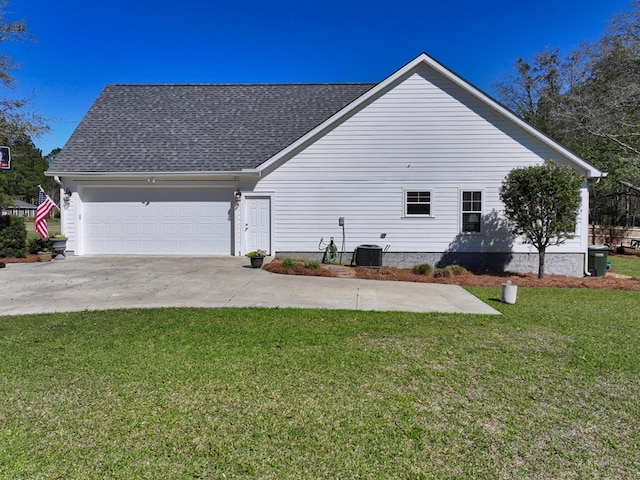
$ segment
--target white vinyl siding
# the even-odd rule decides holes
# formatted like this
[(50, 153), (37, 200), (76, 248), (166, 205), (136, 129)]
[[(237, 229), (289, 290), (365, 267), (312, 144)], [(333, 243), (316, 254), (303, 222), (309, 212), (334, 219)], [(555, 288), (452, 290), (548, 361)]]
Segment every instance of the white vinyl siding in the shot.
[[(278, 192), (273, 207), (274, 251), (314, 251), (321, 238), (342, 238), (342, 228), (338, 226), (338, 217), (345, 217), (345, 251), (352, 251), (358, 244), (385, 243), (395, 252), (445, 251), (458, 240), (460, 232), (460, 190), (483, 191), (483, 215), (503, 210), (498, 194), (503, 179), (513, 168), (543, 163), (545, 158), (554, 158), (555, 153), (539, 141), (494, 112), (478, 100), (428, 69), (420, 68), (291, 158), (265, 174), (255, 187), (256, 190)], [(419, 184), (428, 185), (437, 213), (435, 218), (406, 217), (404, 192)], [(506, 242), (491, 242), (479, 235), (471, 238), (461, 247), (470, 251), (491, 251)], [(530, 246), (517, 243), (513, 249), (530, 252)], [(579, 240), (569, 240), (565, 246), (566, 251), (579, 244)]]

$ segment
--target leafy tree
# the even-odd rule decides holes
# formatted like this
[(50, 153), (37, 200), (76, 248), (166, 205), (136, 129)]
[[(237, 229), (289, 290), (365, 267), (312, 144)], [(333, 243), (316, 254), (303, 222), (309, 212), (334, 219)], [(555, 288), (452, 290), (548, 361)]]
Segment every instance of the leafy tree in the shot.
[(47, 160), (43, 157), (41, 152), (28, 137), (20, 137), (9, 143), (12, 154), (12, 170), (3, 171), (0, 175), (0, 188), (6, 195), (12, 199), (18, 199), (33, 203), (37, 202), (38, 192), (38, 184), (46, 188), (51, 179), (45, 176), (44, 173), (48, 166)]
[(2, 52), (2, 45), (6, 42), (16, 42), (32, 40), (29, 36), (25, 20), (12, 20), (8, 18), (7, 11), (9, 4), (8, 0), (0, 0), (0, 86), (3, 92), (0, 96), (0, 140), (7, 141), (19, 135), (38, 135), (47, 131), (48, 127), (42, 117), (26, 110), (30, 98), (17, 98), (9, 94), (15, 86), (15, 79), (11, 71), (16, 67), (12, 57)]
[[(7, 0), (0, 0), (0, 145), (16, 146), (19, 151), (21, 146), (28, 145), (32, 136), (40, 135), (49, 129), (43, 118), (27, 110), (30, 98), (17, 98), (12, 91), (15, 86), (15, 79), (12, 72), (15, 67), (12, 57), (4, 53), (2, 46), (9, 42), (17, 42), (30, 40), (25, 22), (21, 20), (12, 20), (8, 18), (7, 11), (9, 4)], [(14, 192), (7, 192), (5, 180), (0, 186), (0, 204), (7, 204)], [(12, 158), (19, 160), (21, 153), (16, 154), (12, 151)], [(5, 177), (6, 171), (0, 171), (0, 177)], [(18, 190), (24, 189), (27, 185), (22, 185)], [(19, 199), (26, 195), (20, 194)], [(14, 161), (11, 168), (15, 166)]]
[(553, 127), (550, 117), (554, 102), (560, 94), (562, 83), (560, 71), (560, 58), (558, 49), (545, 48), (529, 60), (520, 58), (515, 63), (515, 74), (510, 75), (504, 80), (496, 84), (499, 96), (503, 103), (529, 123), (544, 132), (551, 135)]
[(50, 153), (45, 156), (45, 160), (47, 161), (47, 164), (50, 164), (62, 150), (61, 148), (54, 148)]
[(614, 224), (619, 217), (629, 213), (630, 198), (628, 185), (640, 186), (640, 0), (633, 0), (627, 9), (613, 16), (601, 38), (594, 42), (584, 43), (563, 57), (558, 50), (543, 49), (531, 59), (519, 59), (514, 68), (514, 72), (497, 85), (498, 97), (509, 107), (524, 119), (609, 174), (594, 186), (592, 192), (592, 221), (604, 224)]
[(512, 170), (503, 182), (500, 192), (500, 197), (505, 206), (505, 215), (512, 225), (512, 230), (515, 235), (523, 235), (537, 250), (539, 254), (538, 278), (544, 277), (546, 251), (549, 246), (560, 245), (573, 236), (576, 228), (576, 222), (581, 200), (580, 189), (584, 178), (571, 168), (547, 161), (544, 165), (531, 166)]

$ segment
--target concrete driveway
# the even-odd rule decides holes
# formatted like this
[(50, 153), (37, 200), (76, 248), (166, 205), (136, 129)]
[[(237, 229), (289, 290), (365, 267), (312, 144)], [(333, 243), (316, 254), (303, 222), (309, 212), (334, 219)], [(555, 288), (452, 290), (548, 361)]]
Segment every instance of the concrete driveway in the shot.
[(70, 256), (65, 259), (42, 263), (7, 264), (6, 268), (0, 269), (0, 315), (6, 315), (142, 307), (292, 307), (361, 310), (500, 314), (458, 286), (354, 279), (292, 276), (272, 274), (261, 269), (251, 269), (245, 257), (123, 257), (119, 256), (81, 257)]

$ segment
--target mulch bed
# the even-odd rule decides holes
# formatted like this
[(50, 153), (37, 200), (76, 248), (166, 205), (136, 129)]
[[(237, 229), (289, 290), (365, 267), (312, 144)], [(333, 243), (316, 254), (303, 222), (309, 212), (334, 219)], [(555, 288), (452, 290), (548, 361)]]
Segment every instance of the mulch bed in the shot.
[(29, 263), (38, 262), (38, 258), (37, 254), (27, 254), (24, 258), (4, 257), (0, 257), (0, 262), (5, 263)]
[[(614, 271), (608, 272), (605, 277), (571, 277), (556, 275), (547, 275), (542, 279), (538, 279), (536, 274), (522, 274), (510, 272), (500, 273), (478, 273), (468, 272), (447, 278), (413, 274), (411, 269), (388, 267), (376, 268), (354, 267), (345, 267), (351, 269), (352, 276), (356, 278), (377, 280), (453, 284), (464, 286), (499, 286), (509, 281), (518, 286), (548, 287), (561, 288), (584, 288), (640, 291), (640, 278), (628, 278), (617, 275)], [(337, 276), (335, 272), (323, 264), (317, 269), (305, 268), (299, 261), (295, 269), (284, 268), (278, 258), (263, 267), (267, 271), (280, 274), (334, 277)]]

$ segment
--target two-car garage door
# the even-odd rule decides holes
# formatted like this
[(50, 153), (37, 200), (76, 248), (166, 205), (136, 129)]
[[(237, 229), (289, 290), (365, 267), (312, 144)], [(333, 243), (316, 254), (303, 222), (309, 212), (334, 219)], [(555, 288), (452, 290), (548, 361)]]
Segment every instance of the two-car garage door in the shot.
[(164, 188), (153, 187), (121, 188), (92, 187), (83, 189), (80, 220), (82, 244), (80, 248), (83, 254), (136, 254), (159, 255), (231, 255), (232, 190), (194, 187)]

